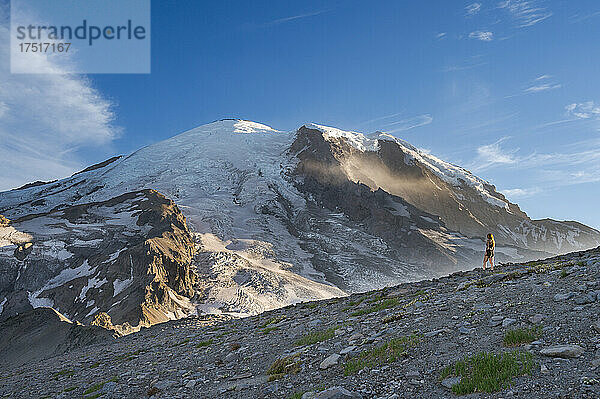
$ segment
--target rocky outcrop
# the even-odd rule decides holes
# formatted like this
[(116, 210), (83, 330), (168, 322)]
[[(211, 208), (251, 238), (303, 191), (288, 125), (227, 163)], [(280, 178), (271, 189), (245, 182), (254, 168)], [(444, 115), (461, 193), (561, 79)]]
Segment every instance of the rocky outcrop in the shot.
[(194, 309), (188, 302), (194, 294), (195, 275), (192, 265), (195, 246), (184, 217), (175, 204), (154, 190), (143, 190), (124, 194), (106, 201), (63, 207), (46, 213), (29, 215), (14, 220), (11, 225), (15, 232), (29, 235), (34, 243), (3, 246), (0, 255), (0, 298), (4, 298), (4, 305), (0, 312), (1, 319), (42, 306), (53, 307), (73, 320), (88, 323), (100, 312), (105, 312), (114, 324), (128, 331), (133, 327), (147, 326), (186, 315)]

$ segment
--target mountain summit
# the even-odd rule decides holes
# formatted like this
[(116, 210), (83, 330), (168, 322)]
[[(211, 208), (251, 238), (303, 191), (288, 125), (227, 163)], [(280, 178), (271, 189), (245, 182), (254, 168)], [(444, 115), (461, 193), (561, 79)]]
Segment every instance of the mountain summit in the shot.
[(600, 246), (600, 232), (579, 223), (530, 219), (517, 205), (509, 202), (493, 185), (462, 168), (443, 161), (383, 132), (370, 136), (309, 123), (288, 134), (262, 124), (240, 120), (219, 120), (141, 149), (125, 157), (115, 157), (62, 180), (0, 193), (0, 296), (0, 319), (41, 306), (52, 307), (72, 320), (88, 323), (109, 318), (124, 331), (199, 312), (248, 315), (306, 300), (329, 298), (473, 268), (481, 262), (484, 235), (491, 231), (497, 238), (497, 261), (524, 261)]

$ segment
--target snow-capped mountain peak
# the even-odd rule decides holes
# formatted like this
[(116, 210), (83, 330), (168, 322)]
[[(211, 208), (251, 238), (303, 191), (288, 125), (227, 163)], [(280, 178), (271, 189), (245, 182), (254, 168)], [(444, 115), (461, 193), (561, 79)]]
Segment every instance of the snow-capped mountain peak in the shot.
[[(579, 223), (532, 220), (484, 180), (386, 133), (368, 135), (316, 124), (306, 124), (294, 132), (284, 132), (256, 122), (232, 119), (213, 122), (145, 147), (125, 157), (115, 157), (62, 180), (0, 193), (0, 214), (13, 221), (0, 218), (0, 318), (27, 307), (51, 304), (76, 320), (88, 322), (103, 311), (120, 323), (147, 324), (195, 312), (225, 312), (236, 315), (252, 314), (308, 299), (320, 299), (448, 273), (455, 270), (471, 268), (481, 262), (482, 236), (493, 231), (498, 241), (497, 256), (500, 261), (531, 259), (600, 245), (600, 233)], [(139, 291), (155, 293), (159, 306), (149, 305), (156, 298), (140, 295)]]

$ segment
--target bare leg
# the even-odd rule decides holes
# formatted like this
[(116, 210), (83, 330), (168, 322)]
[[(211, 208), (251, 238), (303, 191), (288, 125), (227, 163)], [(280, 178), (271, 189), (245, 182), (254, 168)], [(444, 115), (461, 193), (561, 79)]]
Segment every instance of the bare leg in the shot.
[(494, 269), (495, 257), (491, 257), (490, 260), (491, 270), (493, 271)]
[(487, 260), (488, 262), (488, 257), (486, 256), (484, 256), (483, 265), (483, 270), (486, 270)]

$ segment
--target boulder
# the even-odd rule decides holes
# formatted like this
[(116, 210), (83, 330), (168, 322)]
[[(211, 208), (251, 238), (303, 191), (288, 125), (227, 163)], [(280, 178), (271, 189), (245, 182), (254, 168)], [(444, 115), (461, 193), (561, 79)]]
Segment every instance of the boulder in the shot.
[(337, 364), (341, 356), (338, 354), (333, 354), (324, 359), (320, 364), (320, 368), (322, 369), (326, 369), (332, 366)]
[(579, 357), (584, 351), (583, 347), (576, 345), (558, 345), (542, 349), (539, 353), (545, 356), (564, 358), (572, 358)]

